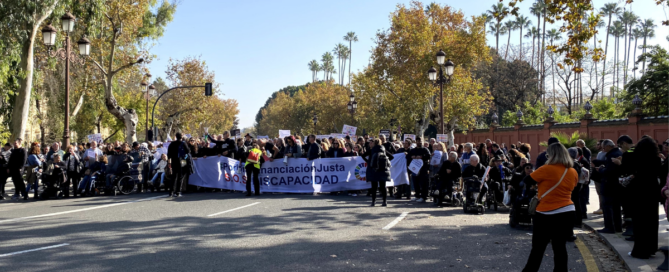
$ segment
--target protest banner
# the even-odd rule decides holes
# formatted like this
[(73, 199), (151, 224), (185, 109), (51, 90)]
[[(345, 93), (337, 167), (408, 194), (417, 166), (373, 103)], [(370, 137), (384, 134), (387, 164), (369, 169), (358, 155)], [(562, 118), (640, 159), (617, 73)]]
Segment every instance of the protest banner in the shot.
[(91, 142), (101, 143), (103, 139), (100, 133), (95, 134), (87, 135), (88, 140), (89, 144)]
[(438, 165), (440, 164), (442, 159), (443, 153), (442, 151), (435, 150), (432, 156), (430, 163), (432, 165)]
[(332, 136), (328, 135), (316, 135), (316, 139), (330, 139), (328, 138)]
[(290, 130), (279, 130), (279, 138), (282, 138), (290, 136), (291, 134)]
[(416, 140), (416, 136), (413, 134), (404, 134), (404, 138), (405, 142), (407, 138), (408, 140), (409, 138), (413, 140), (414, 141)]
[(257, 136), (257, 139), (269, 139), (269, 136), (267, 135), (263, 136)]
[(423, 165), (423, 161), (419, 159), (413, 159), (408, 168), (409, 168), (410, 171), (417, 175), (422, 167)]
[(444, 143), (448, 141), (448, 135), (446, 134), (437, 134), (437, 142), (442, 142)]
[(344, 125), (342, 130), (342, 134), (351, 136), (352, 135), (356, 135), (356, 133), (357, 127), (350, 126), (348, 125)]
[[(371, 183), (366, 181), (366, 171), (367, 165), (361, 157), (347, 157), (345, 158), (334, 158), (318, 159), (310, 161), (303, 158), (289, 159), (287, 164), (280, 160), (276, 160), (272, 162), (265, 162), (260, 169), (261, 192), (305, 193), (342, 191), (371, 189)], [(246, 191), (246, 178), (244, 164), (236, 160), (225, 157), (212, 156), (205, 158), (198, 158), (194, 160), (194, 172), (189, 179), (189, 184), (203, 187), (242, 191)], [(391, 181), (386, 183), (386, 187), (409, 184), (406, 168), (405, 154), (396, 154), (391, 162)]]

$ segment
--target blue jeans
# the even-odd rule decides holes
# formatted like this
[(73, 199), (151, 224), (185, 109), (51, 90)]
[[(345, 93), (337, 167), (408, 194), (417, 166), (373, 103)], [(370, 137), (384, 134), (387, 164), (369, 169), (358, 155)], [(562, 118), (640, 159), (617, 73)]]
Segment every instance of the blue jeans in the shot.
[[(164, 184), (164, 180), (165, 174), (164, 172), (159, 172), (155, 174), (151, 181), (152, 185), (153, 183), (154, 188), (159, 188), (160, 184)], [(157, 177), (160, 177), (160, 183), (156, 184), (155, 180), (159, 178)]]
[(108, 189), (110, 189), (114, 186), (113, 185), (112, 183), (115, 177), (115, 175), (111, 174), (110, 174), (106, 176), (106, 185)]

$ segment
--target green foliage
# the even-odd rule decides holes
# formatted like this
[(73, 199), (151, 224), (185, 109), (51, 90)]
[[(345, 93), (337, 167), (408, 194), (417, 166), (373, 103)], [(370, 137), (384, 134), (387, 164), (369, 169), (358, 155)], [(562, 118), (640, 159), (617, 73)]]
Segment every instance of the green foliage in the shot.
[[(168, 23), (172, 21), (177, 6), (176, 2), (170, 4), (168, 1), (164, 0), (160, 6), (155, 9), (155, 11), (151, 10), (147, 10), (143, 18), (143, 26), (139, 29), (138, 38), (147, 38), (155, 40), (163, 36), (164, 30)], [(152, 7), (156, 5), (156, 1), (153, 0), (151, 4)]]
[[(528, 101), (525, 101), (522, 108), (517, 105), (514, 111), (507, 111), (503, 113), (501, 124), (503, 126), (511, 126), (516, 123), (518, 119), (516, 114), (519, 109), (523, 112), (523, 122), (527, 125), (535, 125), (542, 124), (548, 118), (548, 114), (546, 113), (548, 109), (548, 105), (545, 105), (539, 102), (533, 104)], [(572, 118), (567, 114), (554, 109), (555, 111), (553, 117), (555, 121), (560, 123), (577, 121), (577, 118)]]
[[(640, 56), (638, 61), (650, 61), (644, 74), (638, 79), (630, 81), (626, 87), (627, 91), (623, 100), (631, 102), (635, 95), (639, 95), (643, 102), (642, 107), (643, 113), (650, 116), (669, 115), (668, 99), (669, 89), (669, 55), (666, 49), (659, 46), (652, 46), (650, 51)], [(630, 102), (627, 107), (627, 111), (631, 111), (634, 107)]]
[[(567, 148), (576, 147), (576, 142), (580, 139), (584, 141), (587, 148), (591, 150), (595, 150), (598, 139), (588, 137), (585, 133), (579, 133), (579, 131), (576, 131), (570, 135), (562, 132), (552, 132), (549, 136), (557, 138), (559, 142)], [(546, 142), (541, 142), (540, 145), (546, 147), (548, 146)]]
[(262, 113), (264, 109), (266, 109), (271, 102), (276, 99), (278, 94), (281, 93), (287, 94), (291, 97), (293, 97), (297, 92), (301, 90), (303, 91), (309, 86), (309, 82), (308, 84), (297, 86), (288, 86), (283, 88), (278, 91), (274, 92), (267, 100), (264, 106), (260, 108), (257, 114), (255, 120), (256, 124), (261, 123), (259, 122), (263, 119), (263, 115)]

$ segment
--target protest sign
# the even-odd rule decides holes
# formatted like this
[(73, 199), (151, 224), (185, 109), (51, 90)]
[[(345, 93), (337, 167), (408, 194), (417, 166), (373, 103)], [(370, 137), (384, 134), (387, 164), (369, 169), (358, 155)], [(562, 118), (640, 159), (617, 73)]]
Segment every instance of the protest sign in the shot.
[[(366, 171), (367, 165), (362, 157), (354, 157), (319, 159), (310, 161), (304, 158), (288, 159), (287, 164), (280, 160), (270, 161), (265, 162), (260, 169), (259, 177), (261, 184), (260, 192), (308, 193), (359, 190), (371, 189), (371, 183), (366, 182)], [(203, 187), (242, 191), (246, 191), (246, 178), (244, 164), (236, 160), (225, 157), (212, 156), (205, 158), (196, 158), (193, 163), (194, 168), (188, 184)], [(392, 181), (386, 182), (386, 187), (409, 184), (406, 168), (406, 159), (404, 154), (396, 154), (391, 162), (390, 172)]]
[(446, 134), (437, 134), (437, 142), (442, 142), (444, 143), (448, 141), (448, 135)]
[(419, 159), (413, 159), (408, 168), (409, 168), (410, 171), (417, 175), (422, 167), (423, 165), (423, 161)]
[(437, 165), (441, 164), (442, 156), (443, 156), (443, 152), (441, 151), (435, 150), (432, 156), (430, 164), (433, 165)]
[(291, 134), (290, 130), (279, 130), (279, 138), (282, 138), (290, 136)]
[(184, 136), (185, 138), (183, 139), (188, 139), (192, 138), (191, 134), (185, 134)]
[(481, 188), (485, 187), (488, 188), (487, 183), (486, 184), (485, 180), (488, 175), (491, 168), (489, 165), (488, 168), (487, 166), (484, 174), (481, 180), (482, 185)]
[(97, 134), (95, 134), (87, 135), (88, 141), (89, 143), (92, 142), (100, 143), (103, 140), (101, 134), (99, 133)]
[(384, 136), (388, 139), (390, 136), (390, 130), (386, 129), (381, 129), (379, 133), (379, 135), (386, 135)]
[[(231, 130), (231, 136), (234, 137), (235, 137), (235, 139), (239, 138), (241, 135), (241, 130), (239, 129), (233, 129), (235, 130)], [(290, 135), (290, 132), (289, 133)]]
[(343, 127), (342, 134), (347, 135), (356, 135), (356, 133), (357, 127), (350, 126), (348, 125), (344, 125)]
[(257, 136), (257, 139), (269, 139), (269, 136), (267, 135), (263, 136)]
[(416, 140), (416, 136), (413, 134), (404, 134), (404, 138), (405, 142), (407, 138), (408, 140), (409, 138), (413, 140), (414, 141)]
[(328, 138), (332, 136), (328, 135), (316, 135), (316, 139), (330, 139)]

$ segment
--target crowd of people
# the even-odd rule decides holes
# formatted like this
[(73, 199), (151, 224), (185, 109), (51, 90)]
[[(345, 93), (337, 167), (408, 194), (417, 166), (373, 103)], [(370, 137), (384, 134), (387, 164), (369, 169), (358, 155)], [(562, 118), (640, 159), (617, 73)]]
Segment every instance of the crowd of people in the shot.
[[(296, 158), (317, 159), (361, 156), (367, 164), (367, 180), (372, 185), (367, 195), (372, 197), (372, 206), (376, 206), (377, 190), (382, 198), (382, 206), (387, 206), (387, 197), (406, 198), (422, 204), (433, 196), (437, 205), (443, 205), (455, 190), (462, 187), (461, 179), (472, 177), (485, 178), (481, 196), (489, 190), (497, 201), (504, 205), (516, 205), (521, 198), (527, 201), (532, 196), (525, 193), (532, 189), (543, 199), (537, 207), (534, 222), (533, 249), (525, 271), (536, 271), (548, 242), (552, 244), (555, 255), (556, 269), (566, 266), (565, 242), (574, 240), (573, 227), (582, 227), (582, 220), (588, 218), (589, 184), (594, 182), (601, 206), (594, 214), (603, 214), (605, 226), (601, 233), (622, 233), (635, 243), (631, 257), (647, 258), (657, 251), (658, 231), (658, 203), (665, 203), (669, 193), (666, 183), (668, 176), (667, 153), (669, 149), (669, 139), (659, 145), (650, 136), (643, 136), (635, 145), (630, 136), (624, 135), (615, 141), (608, 139), (600, 140), (593, 152), (580, 139), (574, 147), (566, 148), (555, 138), (548, 139), (546, 151), (539, 154), (532, 165), (529, 143), (499, 144), (489, 139), (482, 143), (446, 144), (433, 138), (425, 141), (420, 137), (403, 141), (388, 139), (383, 135), (374, 138), (366, 134), (361, 137), (319, 139), (313, 134), (303, 139), (299, 136), (271, 139), (257, 139), (249, 134), (234, 140), (227, 131), (221, 134), (185, 139), (178, 132), (174, 141), (137, 143), (99, 143), (74, 144), (64, 148), (57, 142), (47, 147), (34, 142), (24, 148), (22, 138), (5, 144), (0, 154), (0, 200), (5, 198), (4, 190), (7, 179), (11, 178), (16, 188), (13, 199), (28, 199), (29, 193), (34, 190), (34, 199), (47, 199), (58, 184), (65, 196), (90, 193), (94, 176), (105, 180), (108, 191), (113, 191), (115, 177), (127, 171), (130, 164), (141, 164), (141, 181), (136, 189), (141, 193), (150, 189), (164, 187), (172, 197), (180, 197), (182, 192), (213, 190), (189, 185), (189, 178), (194, 160), (211, 156), (224, 156), (245, 163), (247, 196), (260, 195), (259, 171), (264, 162)], [(417, 172), (408, 171), (410, 184), (386, 188), (385, 182), (390, 181), (390, 163), (396, 154), (405, 154), (407, 166), (414, 160), (422, 160), (422, 166)], [(430, 189), (438, 189), (439, 195), (430, 195)], [(503, 204), (506, 193), (512, 201)], [(38, 195), (40, 180), (43, 187), (42, 194)], [(358, 191), (350, 191), (348, 195), (357, 195)]]

